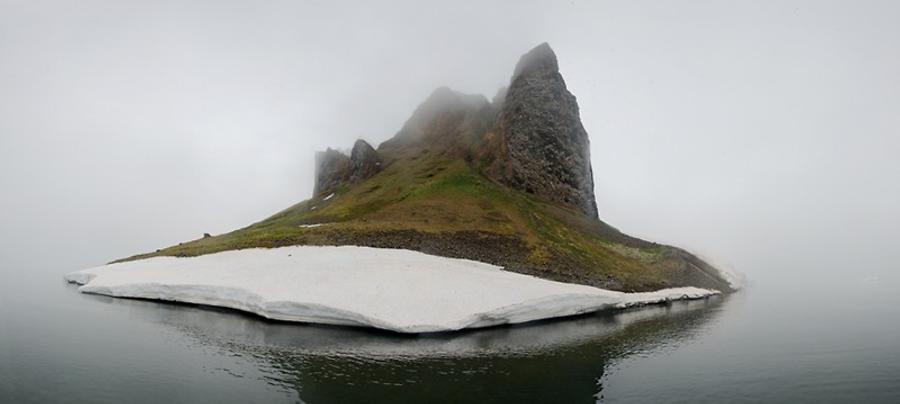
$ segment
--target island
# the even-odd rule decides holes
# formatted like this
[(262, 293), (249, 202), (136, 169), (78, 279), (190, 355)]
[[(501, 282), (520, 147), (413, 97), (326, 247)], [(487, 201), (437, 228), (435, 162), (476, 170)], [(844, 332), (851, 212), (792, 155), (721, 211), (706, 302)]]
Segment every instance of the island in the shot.
[(516, 323), (731, 293), (740, 287), (736, 275), (713, 266), (683, 249), (630, 237), (598, 218), (588, 136), (581, 122), (577, 102), (560, 74), (556, 54), (545, 42), (520, 57), (508, 84), (490, 100), (481, 95), (463, 94), (445, 87), (437, 88), (416, 110), (396, 134), (376, 148), (359, 139), (348, 153), (332, 149), (316, 153), (316, 179), (312, 197), (247, 227), (219, 235), (212, 235), (65, 275), (67, 281), (80, 284), (80, 292), (226, 307), (253, 313), (269, 319), (309, 323), (363, 326), (405, 333), (441, 332)]

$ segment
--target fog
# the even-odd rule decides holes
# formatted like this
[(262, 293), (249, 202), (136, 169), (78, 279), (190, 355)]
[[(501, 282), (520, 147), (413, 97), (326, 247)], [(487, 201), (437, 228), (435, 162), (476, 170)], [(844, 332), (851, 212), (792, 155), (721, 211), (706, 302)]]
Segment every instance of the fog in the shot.
[(358, 3), (270, 1), (0, 1), (0, 270), (8, 275), (36, 270), (63, 273), (212, 233), (221, 233), (255, 222), (312, 194), (314, 152), (328, 147), (348, 148), (359, 137), (375, 144), (390, 138), (433, 89), (441, 85), (490, 97), (507, 82), (519, 55), (546, 40), (555, 50), (570, 91), (577, 96), (584, 125), (589, 134), (600, 218), (627, 233), (692, 249), (719, 264), (731, 266), (754, 280), (786, 279), (799, 286), (827, 278), (858, 282), (865, 278), (896, 282), (900, 235), (900, 4), (889, 1), (707, 1), (425, 2)]

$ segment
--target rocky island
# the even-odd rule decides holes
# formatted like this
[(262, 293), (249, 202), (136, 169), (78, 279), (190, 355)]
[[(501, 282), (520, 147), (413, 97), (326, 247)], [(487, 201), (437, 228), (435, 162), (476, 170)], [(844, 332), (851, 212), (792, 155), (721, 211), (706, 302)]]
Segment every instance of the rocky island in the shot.
[(317, 323), (367, 326), (402, 332), (438, 332), (521, 322), (730, 292), (738, 288), (735, 279), (685, 250), (630, 237), (600, 220), (595, 200), (588, 134), (582, 125), (575, 97), (568, 91), (551, 48), (543, 43), (521, 57), (508, 84), (491, 99), (438, 87), (417, 109), (397, 133), (376, 148), (359, 139), (348, 154), (330, 149), (316, 154), (316, 179), (312, 197), (257, 223), (226, 234), (210, 236), (67, 275), (83, 292), (221, 306), (252, 312), (271, 319)]

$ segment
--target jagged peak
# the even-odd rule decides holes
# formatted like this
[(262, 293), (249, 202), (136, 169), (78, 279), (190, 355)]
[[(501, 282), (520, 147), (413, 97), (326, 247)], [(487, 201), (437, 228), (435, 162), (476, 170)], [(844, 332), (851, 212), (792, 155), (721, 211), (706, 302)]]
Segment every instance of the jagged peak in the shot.
[(355, 143), (351, 153), (351, 171), (349, 181), (352, 183), (364, 180), (374, 175), (380, 171), (382, 167), (382, 160), (378, 153), (370, 144), (360, 138)]
[(342, 185), (355, 183), (366, 179), (378, 173), (382, 167), (382, 159), (376, 150), (365, 140), (357, 139), (349, 155), (344, 152), (330, 148), (317, 152), (315, 156), (316, 166), (316, 180), (313, 193), (317, 195), (333, 191)]
[(559, 202), (578, 207), (584, 213), (593, 218), (598, 218), (593, 187), (593, 176), (590, 159), (588, 135), (581, 124), (576, 98), (567, 90), (564, 80), (559, 73), (556, 55), (547, 43), (542, 43), (522, 56), (517, 65), (499, 113), (497, 129), (502, 141), (500, 159), (495, 161), (496, 168), (493, 172), (498, 179), (516, 188)]
[(356, 140), (352, 149), (350, 157), (355, 160), (360, 158), (356, 156), (360, 156), (364, 154), (375, 152), (375, 150), (369, 143), (362, 139)]
[(318, 195), (325, 192), (329, 192), (336, 188), (346, 178), (349, 171), (350, 161), (350, 157), (346, 154), (340, 151), (328, 147), (325, 151), (318, 151), (315, 155), (315, 173), (316, 179), (314, 186), (313, 194)]
[(511, 80), (513, 80), (522, 74), (538, 71), (558, 72), (558, 64), (556, 55), (548, 43), (544, 42), (534, 48), (522, 56), (516, 66)]

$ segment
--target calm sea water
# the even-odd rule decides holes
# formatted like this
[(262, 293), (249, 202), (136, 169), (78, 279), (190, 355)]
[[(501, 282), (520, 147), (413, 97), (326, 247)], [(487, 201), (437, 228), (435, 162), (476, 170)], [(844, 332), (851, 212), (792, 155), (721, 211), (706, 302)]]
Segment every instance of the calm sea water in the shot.
[(80, 294), (59, 278), (67, 269), (48, 268), (31, 271), (8, 271), (0, 292), (0, 403), (88, 402), (171, 403), (182, 402), (250, 403), (255, 402), (506, 402), (836, 402), (900, 402), (900, 303), (895, 282), (871, 278), (792, 287), (776, 282), (759, 282), (735, 295), (709, 300), (449, 335), (408, 337), (350, 328), (310, 326), (268, 322), (232, 311)]

